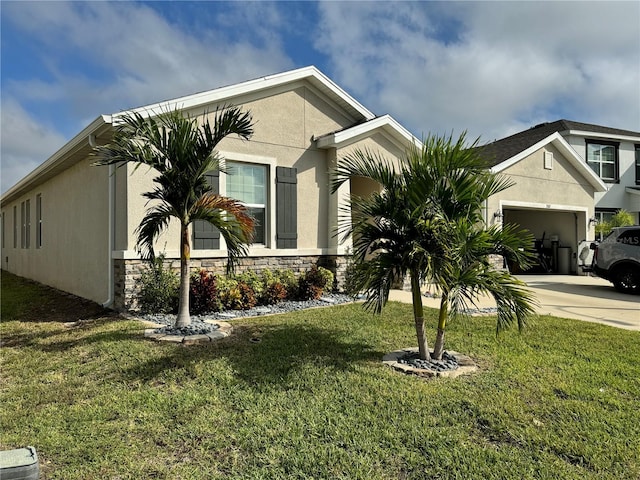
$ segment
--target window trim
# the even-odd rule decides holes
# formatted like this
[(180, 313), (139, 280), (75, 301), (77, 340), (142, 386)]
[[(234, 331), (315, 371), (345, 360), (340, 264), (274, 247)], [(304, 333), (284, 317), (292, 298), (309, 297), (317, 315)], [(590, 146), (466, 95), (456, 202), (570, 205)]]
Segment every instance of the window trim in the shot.
[[(254, 155), (220, 151), (219, 153), (222, 158), (221, 166), (222, 170), (226, 169), (228, 163), (253, 164), (266, 167), (266, 176), (265, 183), (266, 191), (265, 220), (264, 244), (251, 244), (250, 249), (276, 249), (276, 215), (275, 180), (276, 176), (275, 171), (277, 164), (277, 159), (273, 157), (260, 156)], [(220, 182), (219, 186), (221, 195), (227, 195), (227, 190), (226, 179), (227, 175), (220, 175)], [(221, 239), (221, 249), (226, 248), (222, 238)]]
[(614, 147), (614, 160), (613, 164), (614, 168), (614, 179), (604, 178), (601, 176), (602, 168), (602, 161), (598, 162), (600, 166), (600, 173), (593, 171), (604, 183), (619, 183), (620, 181), (619, 174), (620, 176), (619, 161), (619, 147), (621, 143), (607, 140), (591, 139), (585, 139), (585, 159), (587, 166), (593, 170), (589, 161), (589, 145), (611, 146)]
[(636, 185), (640, 185), (640, 144), (635, 144), (634, 146), (635, 160), (635, 181)]
[(265, 190), (265, 204), (251, 203), (246, 203), (232, 196), (239, 201), (248, 209), (264, 209), (264, 223), (263, 242), (250, 244), (253, 247), (267, 247), (270, 231), (270, 226), (268, 221), (270, 209), (269, 202), (269, 192), (271, 189), (271, 179), (268, 165), (252, 162), (240, 162), (233, 160), (227, 160), (226, 167), (227, 175), (224, 175), (220, 183), (221, 190), (225, 196), (230, 196), (228, 192), (228, 177), (232, 176), (234, 165), (257, 167), (262, 168), (265, 173), (265, 180), (264, 184)]
[(42, 248), (42, 196), (40, 193), (36, 195), (36, 248), (38, 249)]
[(17, 209), (17, 205), (13, 205), (13, 248), (16, 249), (18, 248), (18, 224)]

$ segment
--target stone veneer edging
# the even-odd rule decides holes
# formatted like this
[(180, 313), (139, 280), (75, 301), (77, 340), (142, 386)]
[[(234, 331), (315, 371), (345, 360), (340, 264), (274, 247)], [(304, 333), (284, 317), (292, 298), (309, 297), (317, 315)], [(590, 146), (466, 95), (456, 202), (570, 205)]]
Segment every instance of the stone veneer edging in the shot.
[[(282, 256), (260, 257), (244, 257), (239, 259), (236, 268), (236, 273), (243, 273), (249, 271), (259, 274), (266, 269), (291, 269), (297, 276), (305, 272), (313, 265), (321, 266), (330, 270), (334, 273), (338, 288), (344, 284), (347, 266), (347, 257), (338, 255), (314, 255), (312, 256)], [(114, 259), (114, 309), (121, 312), (136, 311), (137, 305), (138, 282), (142, 273), (147, 267), (147, 262), (139, 259)], [(226, 270), (226, 258), (190, 259), (190, 269), (192, 273), (196, 273), (203, 269), (216, 274), (224, 274)], [(179, 274), (180, 261), (176, 259), (166, 259), (164, 265)]]
[(178, 343), (185, 345), (206, 344), (229, 336), (232, 332), (233, 328), (229, 323), (216, 320), (209, 320), (204, 322), (218, 325), (219, 329), (207, 334), (187, 335), (176, 335), (161, 333), (156, 333), (155, 329), (164, 327), (165, 325), (140, 320), (152, 328), (144, 329), (144, 337), (159, 341)]
[(383, 363), (391, 367), (404, 373), (428, 378), (435, 377), (444, 377), (455, 378), (461, 375), (466, 375), (476, 372), (478, 368), (474, 361), (470, 357), (454, 351), (447, 350), (447, 353), (451, 355), (455, 358), (459, 365), (457, 369), (439, 372), (426, 369), (422, 369), (406, 364), (401, 363), (398, 361), (408, 353), (414, 353), (418, 351), (418, 347), (411, 347), (389, 353), (382, 358)]

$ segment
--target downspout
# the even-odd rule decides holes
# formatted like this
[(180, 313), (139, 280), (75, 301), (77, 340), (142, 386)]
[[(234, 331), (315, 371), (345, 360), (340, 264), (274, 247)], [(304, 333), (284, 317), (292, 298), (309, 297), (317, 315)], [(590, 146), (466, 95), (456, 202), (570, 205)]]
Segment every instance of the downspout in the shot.
[(115, 223), (115, 212), (114, 203), (115, 197), (114, 193), (115, 187), (115, 165), (109, 165), (108, 219), (108, 262), (107, 266), (108, 276), (108, 297), (106, 301), (102, 303), (102, 307), (109, 308), (114, 304), (114, 271), (113, 258)]
[[(106, 301), (102, 302), (102, 306), (106, 308), (111, 307), (114, 301), (114, 274), (113, 267), (114, 229), (114, 220), (115, 209), (113, 208), (115, 183), (115, 165), (109, 165), (108, 201), (108, 248), (107, 261), (108, 283), (108, 296)], [(88, 143), (94, 149), (97, 145), (96, 138), (94, 134), (90, 134), (88, 137)]]

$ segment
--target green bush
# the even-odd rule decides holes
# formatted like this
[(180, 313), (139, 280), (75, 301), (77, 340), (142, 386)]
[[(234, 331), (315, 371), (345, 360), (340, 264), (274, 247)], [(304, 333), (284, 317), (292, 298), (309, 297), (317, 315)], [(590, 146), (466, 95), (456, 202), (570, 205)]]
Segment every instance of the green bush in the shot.
[(171, 269), (164, 266), (165, 255), (161, 254), (148, 262), (148, 268), (143, 271), (137, 283), (139, 288), (138, 301), (139, 307), (143, 312), (156, 313), (173, 313), (177, 312), (179, 293), (179, 287), (180, 283), (179, 278)]
[(347, 258), (345, 274), (345, 279), (343, 289), (346, 294), (355, 299), (360, 293), (360, 289), (358, 285), (357, 268), (358, 268), (357, 264), (353, 261), (353, 257), (349, 254), (346, 258)]

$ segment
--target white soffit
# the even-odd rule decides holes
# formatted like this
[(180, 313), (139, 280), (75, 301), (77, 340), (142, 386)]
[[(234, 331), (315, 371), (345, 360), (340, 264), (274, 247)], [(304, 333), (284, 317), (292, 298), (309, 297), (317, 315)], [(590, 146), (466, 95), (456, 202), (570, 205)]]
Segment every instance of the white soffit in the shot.
[(587, 138), (599, 138), (607, 140), (614, 140), (634, 142), (640, 142), (640, 136), (632, 136), (616, 134), (595, 132), (591, 131), (571, 130), (562, 132), (572, 136), (579, 136)]
[(580, 157), (575, 151), (557, 131), (516, 155), (491, 168), (492, 172), (497, 173), (501, 172), (527, 157), (548, 144), (552, 143), (563, 155), (589, 182), (594, 187), (596, 192), (602, 192), (607, 191), (607, 186)]

